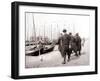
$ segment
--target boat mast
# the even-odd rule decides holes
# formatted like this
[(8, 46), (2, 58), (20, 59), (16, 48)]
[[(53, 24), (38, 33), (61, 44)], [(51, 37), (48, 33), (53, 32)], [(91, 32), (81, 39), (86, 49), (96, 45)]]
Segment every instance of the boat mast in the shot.
[(26, 38), (27, 41), (29, 41), (28, 36), (29, 36), (28, 32), (29, 30), (25, 33), (27, 33)]
[(30, 40), (31, 36), (30, 38), (30, 32), (29, 21), (29, 17), (26, 18), (28, 23), (27, 28), (28, 26), (27, 31), (28, 29), (27, 33), (27, 37), (29, 46), (32, 44), (30, 44)]
[(25, 37), (26, 41), (30, 41), (28, 39), (29, 33), (28, 35), (29, 27), (28, 28), (26, 22), (28, 22), (28, 20), (26, 16), (28, 15), (25, 15)]
[(51, 25), (51, 42), (52, 40), (52, 23)]
[(73, 32), (75, 35), (75, 25), (73, 23)]
[(35, 37), (33, 37), (35, 40), (36, 43), (36, 32), (34, 20), (34, 14), (32, 12), (33, 20), (33, 36)]
[(44, 25), (44, 43), (45, 41), (45, 23)]
[(58, 37), (59, 39), (60, 31), (57, 23), (58, 35), (57, 34)]
[[(28, 26), (30, 25), (26, 24), (26, 25), (25, 29), (26, 27), (25, 33), (26, 31), (26, 36), (25, 37), (28, 42), (30, 41), (29, 38), (29, 27)], [(28, 24), (28, 18), (26, 14), (25, 19), (25, 24), (27, 22)]]

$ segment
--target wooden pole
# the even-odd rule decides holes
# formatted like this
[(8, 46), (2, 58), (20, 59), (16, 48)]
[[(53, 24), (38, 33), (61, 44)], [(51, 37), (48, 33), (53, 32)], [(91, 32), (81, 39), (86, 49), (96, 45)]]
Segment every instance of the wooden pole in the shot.
[(36, 33), (35, 24), (34, 20), (35, 22), (34, 18), (34, 14), (32, 12), (33, 20), (33, 35), (35, 39), (35, 43), (36, 41)]

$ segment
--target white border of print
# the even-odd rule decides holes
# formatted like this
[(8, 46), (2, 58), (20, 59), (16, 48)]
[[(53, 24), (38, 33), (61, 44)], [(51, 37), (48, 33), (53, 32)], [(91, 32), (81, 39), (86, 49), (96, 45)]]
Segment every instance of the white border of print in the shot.
[[(95, 29), (95, 11), (93, 10), (77, 9), (65, 8), (67, 9), (63, 8), (64, 9), (60, 8), (56, 8), (48, 7), (49, 8), (44, 7), (30, 6), (20, 6), (19, 9), (19, 74), (20, 76), (27, 75), (35, 75), (48, 74), (63, 73), (69, 73), (80, 72), (95, 71), (95, 42), (94, 44), (95, 40), (95, 31), (94, 33)], [(82, 13), (87, 14), (91, 15), (90, 16), (90, 28), (91, 26), (90, 31), (90, 64), (86, 66), (77, 66), (73, 67), (75, 66), (71, 67), (73, 66), (69, 67), (71, 66), (67, 67), (59, 67), (43, 68), (34, 68), (26, 69), (25, 66), (25, 12), (41, 12), (56, 13), (69, 13), (67, 12), (74, 14), (84, 14)]]

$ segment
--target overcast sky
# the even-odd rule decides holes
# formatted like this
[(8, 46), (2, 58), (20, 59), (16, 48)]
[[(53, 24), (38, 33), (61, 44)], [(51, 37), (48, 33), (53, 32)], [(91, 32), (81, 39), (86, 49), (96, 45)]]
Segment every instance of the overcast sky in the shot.
[[(59, 31), (61, 34), (63, 29), (67, 29), (68, 33), (71, 32), (74, 34), (78, 32), (79, 33), (81, 37), (87, 37), (85, 38), (89, 37), (89, 27), (90, 29), (89, 24), (90, 24), (89, 21), (89, 16), (83, 15), (85, 16), (79, 15), (71, 15), (67, 14), (69, 15), (56, 14), (52, 14), (36, 13), (26, 13), (26, 39), (28, 36), (28, 39), (32, 36), (34, 35), (34, 28), (35, 26), (36, 36), (42, 35), (40, 36), (44, 36), (44, 33), (46, 37), (47, 35), (51, 40), (51, 34), (53, 39), (55, 38), (55, 40), (58, 36)], [(44, 32), (45, 30), (45, 34)]]

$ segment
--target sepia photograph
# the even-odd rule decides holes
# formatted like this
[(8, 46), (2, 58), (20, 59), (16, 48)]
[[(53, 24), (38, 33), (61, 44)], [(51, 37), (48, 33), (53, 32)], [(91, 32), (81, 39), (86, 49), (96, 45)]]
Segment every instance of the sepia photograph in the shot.
[(86, 14), (76, 14), (52, 13), (48, 13), (38, 12), (40, 13), (34, 12), (25, 12), (25, 49), (25, 68), (32, 68), (49, 67), (70, 66), (82, 66), (89, 65), (89, 59), (90, 53), (89, 49), (90, 45), (89, 46), (90, 36), (90, 15)]
[(35, 78), (46, 77), (65, 76), (79, 75), (92, 74), (97, 74), (97, 7), (95, 6), (91, 6), (71, 5), (57, 4), (41, 3), (21, 2), (13, 2), (12, 5), (12, 58), (12, 64), (12, 69), (11, 73), (12, 78), (16, 79), (25, 78)]

